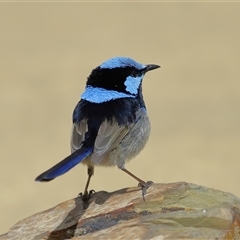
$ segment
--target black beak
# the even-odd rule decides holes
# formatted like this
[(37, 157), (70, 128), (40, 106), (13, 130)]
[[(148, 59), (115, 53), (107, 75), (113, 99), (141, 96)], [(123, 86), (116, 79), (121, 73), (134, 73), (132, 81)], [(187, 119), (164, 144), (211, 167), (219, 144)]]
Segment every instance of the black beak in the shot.
[(156, 69), (161, 67), (160, 66), (155, 64), (150, 64), (146, 65), (145, 73), (146, 72)]

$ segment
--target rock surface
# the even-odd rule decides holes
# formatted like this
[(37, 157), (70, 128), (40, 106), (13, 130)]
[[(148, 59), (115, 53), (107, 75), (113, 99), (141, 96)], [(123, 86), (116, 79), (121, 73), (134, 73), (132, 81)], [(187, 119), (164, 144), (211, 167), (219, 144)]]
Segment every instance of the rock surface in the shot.
[(127, 188), (110, 193), (102, 191), (93, 194), (87, 209), (84, 209), (83, 202), (79, 197), (62, 203), (48, 210), (33, 215), (20, 221), (10, 228), (9, 232), (0, 236), (0, 240), (7, 239), (17, 240), (21, 239), (32, 240), (48, 239), (48, 240), (71, 239), (152, 239), (174, 239), (178, 238), (211, 239), (240, 239), (240, 199), (232, 194), (184, 182), (164, 184), (154, 184), (149, 188), (144, 203), (139, 188)]

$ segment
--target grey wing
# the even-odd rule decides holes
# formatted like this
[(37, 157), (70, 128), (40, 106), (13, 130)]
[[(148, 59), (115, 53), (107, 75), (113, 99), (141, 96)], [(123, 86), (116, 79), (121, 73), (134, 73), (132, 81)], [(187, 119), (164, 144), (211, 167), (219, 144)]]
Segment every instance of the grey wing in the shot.
[(93, 163), (98, 164), (112, 151), (127, 134), (132, 126), (119, 126), (117, 122), (111, 123), (105, 120), (101, 125), (99, 129), (98, 134), (95, 141), (94, 150), (93, 154), (91, 159)]
[(70, 145), (71, 147), (71, 152), (74, 152), (80, 148), (81, 148), (83, 142), (85, 138), (85, 134), (88, 130), (87, 120), (83, 119), (79, 124), (73, 124), (72, 131), (71, 141)]
[[(93, 155), (92, 156), (92, 161), (97, 164), (113, 149), (115, 148), (128, 132), (130, 127), (120, 126), (116, 123), (111, 124), (107, 121), (105, 120), (100, 126), (95, 142)], [(72, 129), (71, 144), (71, 152), (74, 152), (80, 148), (81, 148), (82, 144), (82, 143), (85, 139), (85, 134), (88, 130), (88, 127), (87, 120), (83, 120), (78, 124), (74, 124)]]
[[(93, 155), (92, 153), (91, 161), (96, 164), (100, 164), (101, 161), (116, 147), (129, 132), (133, 127), (135, 123), (130, 124), (127, 126), (121, 126), (115, 121), (112, 123), (106, 120), (100, 125), (99, 131), (98, 129), (98, 134), (95, 141)], [(87, 120), (82, 120), (78, 125), (74, 124), (73, 126), (71, 142), (71, 151), (73, 152), (80, 148), (81, 148), (83, 142), (85, 138), (85, 134), (88, 130)], [(139, 110), (136, 115), (136, 122), (141, 116), (142, 112), (143, 111)]]

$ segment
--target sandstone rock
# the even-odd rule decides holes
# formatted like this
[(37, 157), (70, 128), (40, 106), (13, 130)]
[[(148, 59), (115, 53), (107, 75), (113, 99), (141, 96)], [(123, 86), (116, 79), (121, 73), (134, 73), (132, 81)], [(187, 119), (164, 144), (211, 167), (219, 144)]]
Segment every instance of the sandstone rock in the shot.
[(144, 203), (139, 188), (127, 188), (110, 193), (102, 191), (93, 194), (87, 209), (83, 209), (83, 204), (80, 198), (73, 199), (60, 204), (50, 209), (36, 214), (20, 221), (11, 228), (8, 233), (0, 236), (0, 240), (7, 239), (15, 240), (24, 239), (35, 240), (46, 239), (50, 240), (65, 239), (150, 239), (161, 239), (192, 238), (207, 239), (240, 239), (240, 199), (232, 194), (184, 182), (167, 184), (154, 184), (149, 188)]

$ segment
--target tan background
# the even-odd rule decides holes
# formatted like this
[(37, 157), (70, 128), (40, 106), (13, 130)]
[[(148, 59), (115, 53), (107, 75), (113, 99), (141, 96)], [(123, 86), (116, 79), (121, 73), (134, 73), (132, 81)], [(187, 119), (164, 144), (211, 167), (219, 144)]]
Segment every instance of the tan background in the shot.
[[(49, 208), (63, 201), (73, 198), (83, 189), (86, 179), (86, 167), (79, 166), (60, 178), (46, 184), (33, 182), (35, 177), (69, 154), (69, 143), (72, 111), (84, 88), (86, 78), (92, 69), (107, 59), (114, 56), (128, 56), (143, 63), (155, 63), (161, 65), (161, 69), (149, 73), (144, 80), (144, 94), (152, 124), (151, 138), (146, 148), (137, 158), (127, 165), (128, 169), (143, 179), (158, 182), (186, 181), (230, 192), (240, 197), (240, 163), (239, 159), (240, 155), (240, 93), (240, 4), (235, 3), (12, 3), (0, 3), (1, 72), (0, 85), (0, 159), (1, 163), (0, 174), (0, 233), (4, 232), (17, 221), (32, 214)], [(96, 190), (112, 191), (117, 189), (136, 185), (135, 181), (117, 169), (100, 168), (96, 171), (90, 187)]]

